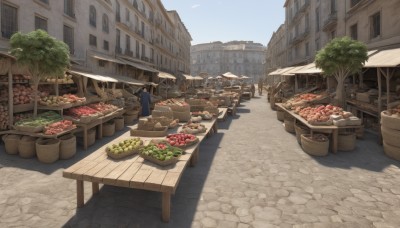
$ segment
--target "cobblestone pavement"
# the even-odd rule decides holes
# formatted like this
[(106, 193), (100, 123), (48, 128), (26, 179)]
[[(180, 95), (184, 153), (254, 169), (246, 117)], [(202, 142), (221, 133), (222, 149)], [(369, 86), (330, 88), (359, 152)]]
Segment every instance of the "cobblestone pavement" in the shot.
[[(91, 198), (91, 185), (85, 184), (85, 193), (86, 207), (76, 210), (76, 186), (73, 180), (62, 178), (62, 170), (81, 159), (100, 146), (100, 141), (88, 152), (80, 151), (74, 159), (49, 165), (42, 164), (33, 159), (23, 159), (16, 156), (5, 155), (2, 145), (0, 151), (0, 197), (0, 227), (169, 227), (173, 228), (200, 227), (244, 228), (293, 227), (400, 227), (400, 163), (386, 157), (374, 134), (367, 134), (364, 140), (359, 140), (355, 152), (341, 152), (321, 158), (310, 157), (301, 150), (294, 135), (287, 133), (277, 119), (275, 112), (271, 111), (264, 97), (242, 103), (237, 116), (221, 123), (219, 132), (202, 142), (199, 164), (195, 167), (187, 169), (172, 200), (171, 222), (167, 224), (161, 222), (161, 195), (158, 193), (107, 186), (102, 187), (99, 194)], [(103, 143), (112, 139), (103, 139)]]

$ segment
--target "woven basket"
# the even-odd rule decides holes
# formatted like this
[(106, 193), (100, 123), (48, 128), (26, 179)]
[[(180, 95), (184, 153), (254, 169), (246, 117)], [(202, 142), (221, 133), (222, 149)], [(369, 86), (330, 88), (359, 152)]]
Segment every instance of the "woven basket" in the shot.
[(284, 120), (285, 130), (290, 133), (295, 133), (294, 120), (290, 121), (292, 120), (285, 120), (287, 119)]
[(18, 144), (18, 148), (19, 156), (22, 158), (31, 158), (36, 156), (35, 144), (37, 139), (37, 138), (29, 136), (24, 136), (19, 140)]
[(188, 105), (183, 106), (175, 105), (169, 105), (169, 106), (173, 112), (190, 112), (190, 106)]
[(31, 127), (29, 126), (17, 126), (16, 124), (15, 128), (16, 130), (24, 132), (35, 133), (42, 132), (44, 128), (44, 126)]
[(92, 129), (88, 131), (87, 138), (87, 145), (90, 146), (94, 144), (96, 139), (96, 130), (94, 129)]
[(134, 115), (138, 116), (139, 114), (139, 110), (127, 110), (126, 109), (125, 114), (130, 115)]
[(20, 139), (20, 136), (18, 135), (4, 135), (2, 138), (5, 144), (5, 152), (8, 154), (13, 155), (18, 154), (18, 143)]
[(357, 128), (355, 131), (357, 139), (363, 139), (364, 135), (364, 126), (360, 126), (362, 127)]
[(174, 111), (173, 114), (173, 118), (175, 119), (179, 119), (180, 122), (186, 122), (190, 120), (191, 119), (191, 115), (190, 112), (186, 111), (187, 112), (182, 112)]
[(114, 121), (110, 121), (105, 123), (104, 122), (102, 132), (103, 136), (108, 137), (113, 136), (115, 132), (115, 123)]
[(77, 141), (75, 136), (71, 134), (69, 134), (59, 138), (60, 140), (60, 159), (69, 159), (73, 157), (76, 153), (76, 149)]
[(136, 115), (131, 115), (125, 114), (127, 115), (123, 115), (124, 119), (124, 124), (127, 125), (131, 125), (135, 122), (133, 121), (136, 120), (138, 116)]
[(180, 156), (178, 157), (173, 157), (170, 159), (166, 161), (162, 161), (152, 157), (153, 156), (144, 155), (146, 154), (139, 153), (141, 157), (151, 162), (161, 166), (166, 166), (174, 164), (178, 161)]
[(204, 111), (205, 106), (201, 105), (193, 106), (195, 105), (191, 106), (190, 107), (190, 112), (197, 112)]
[(301, 135), (304, 134), (310, 134), (310, 129), (307, 127), (303, 125), (296, 122), (294, 126), (297, 140), (300, 145), (301, 143)]
[(148, 137), (163, 137), (167, 135), (167, 133), (168, 127), (164, 127), (164, 130), (160, 131), (149, 131), (134, 129), (131, 130), (131, 136)]
[(121, 131), (124, 127), (124, 118), (122, 117), (118, 117), (114, 119), (115, 127), (115, 131)]
[(356, 134), (354, 133), (343, 133), (338, 135), (338, 150), (343, 151), (351, 151), (355, 149), (356, 143)]
[(45, 163), (53, 163), (59, 159), (60, 155), (59, 150), (60, 152), (60, 140), (56, 139), (45, 139), (39, 138), (36, 142), (36, 153), (39, 161)]
[(314, 140), (310, 137), (312, 136), (308, 134), (305, 134), (301, 135), (301, 144), (304, 151), (309, 154), (315, 156), (325, 156), (328, 154), (329, 146), (329, 141), (327, 137), (326, 140), (327, 141), (322, 142)]
[(173, 117), (173, 112), (170, 110), (166, 111), (158, 110), (153, 110), (152, 113), (152, 117), (164, 117), (168, 118), (173, 119), (174, 115)]
[(389, 145), (397, 147), (400, 147), (400, 132), (399, 130), (395, 130), (382, 126), (381, 127), (381, 132), (383, 140)]
[(285, 112), (283, 111), (278, 110), (276, 111), (277, 117), (277, 119), (280, 121), (284, 121), (284, 116)]
[(390, 116), (388, 115), (388, 111), (385, 111), (381, 112), (381, 125), (384, 127), (400, 131), (400, 119), (399, 117), (395, 117), (398, 115)]
[(400, 161), (400, 147), (397, 147), (387, 144), (384, 139), (383, 144), (383, 146), (385, 154), (389, 157), (394, 159)]

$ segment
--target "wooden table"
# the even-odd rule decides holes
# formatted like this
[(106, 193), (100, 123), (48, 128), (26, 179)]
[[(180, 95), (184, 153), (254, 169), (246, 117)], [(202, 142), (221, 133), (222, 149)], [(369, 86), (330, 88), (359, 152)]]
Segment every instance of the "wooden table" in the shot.
[[(167, 223), (170, 219), (170, 213), (171, 195), (174, 194), (184, 171), (188, 164), (194, 166), (197, 162), (199, 158), (199, 147), (201, 142), (208, 134), (211, 130), (215, 130), (217, 123), (215, 117), (213, 120), (201, 122), (207, 127), (207, 132), (197, 135), (199, 142), (186, 149), (186, 153), (180, 157), (179, 161), (173, 165), (162, 167), (145, 160), (138, 155), (134, 155), (125, 159), (119, 160), (109, 159), (105, 152), (106, 145), (105, 145), (82, 160), (63, 171), (63, 177), (76, 180), (77, 186), (77, 207), (84, 207), (84, 181), (92, 182), (92, 190), (93, 194), (99, 193), (99, 184), (110, 185), (137, 189), (141, 189), (158, 192), (162, 193), (162, 220)], [(113, 140), (110, 144), (129, 138), (126, 134)], [(152, 138), (140, 137), (145, 141), (149, 142)], [(175, 129), (175, 132), (181, 129)], [(174, 134), (174, 131), (169, 132)]]
[(308, 123), (305, 119), (291, 111), (283, 107), (282, 103), (276, 103), (276, 106), (280, 108), (281, 110), (295, 118), (295, 121), (299, 121), (305, 125), (311, 130), (311, 134), (315, 133), (313, 132), (318, 132), (327, 133), (332, 135), (331, 144), (331, 150), (333, 153), (337, 153), (338, 147), (338, 138), (339, 130), (344, 129), (354, 129), (362, 127), (360, 126), (344, 126), (340, 127), (333, 125), (312, 125)]
[(228, 108), (218, 108), (220, 114), (219, 114), (217, 119), (218, 119), (219, 122), (225, 121), (227, 117), (227, 114)]

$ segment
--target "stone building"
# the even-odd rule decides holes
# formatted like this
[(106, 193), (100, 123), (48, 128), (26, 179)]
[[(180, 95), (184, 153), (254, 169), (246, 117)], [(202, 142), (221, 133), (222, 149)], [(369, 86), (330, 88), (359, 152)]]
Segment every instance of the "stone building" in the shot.
[[(397, 13), (400, 9), (400, 2), (396, 0), (387, 0), (383, 1), (375, 0), (286, 0), (284, 5), (286, 18), (284, 24), (286, 28), (285, 34), (286, 46), (286, 60), (276, 64), (270, 60), (278, 58), (281, 54), (268, 49), (267, 60), (267, 68), (269, 73), (276, 68), (299, 65), (303, 65), (314, 60), (316, 52), (322, 48), (332, 39), (336, 37), (348, 36), (358, 40), (364, 42), (370, 50), (375, 49), (389, 48), (400, 45), (400, 15)], [(276, 35), (271, 37), (268, 47), (273, 49), (282, 38)]]
[(265, 52), (266, 48), (261, 44), (250, 41), (233, 41), (225, 43), (216, 42), (194, 45), (191, 48), (191, 75), (198, 75), (203, 72), (209, 75), (219, 75), (229, 71), (238, 76), (243, 75), (250, 77), (256, 80), (264, 75), (265, 61)]
[(28, 1), (22, 0), (15, 0), (11, 1), (1, 0), (1, 30), (0, 49), (9, 50), (9, 39), (14, 32), (20, 31), (26, 33), (40, 28), (45, 30), (52, 36), (65, 42), (70, 47), (71, 57), (74, 63), (78, 63), (77, 67), (88, 69), (94, 72), (108, 75), (115, 74), (130, 74), (136, 77), (153, 74), (158, 71), (165, 71), (173, 74), (190, 73), (190, 47), (191, 37), (176, 11), (167, 11), (160, 0), (94, 0), (88, 1), (66, 0), (61, 1), (37, 0)]

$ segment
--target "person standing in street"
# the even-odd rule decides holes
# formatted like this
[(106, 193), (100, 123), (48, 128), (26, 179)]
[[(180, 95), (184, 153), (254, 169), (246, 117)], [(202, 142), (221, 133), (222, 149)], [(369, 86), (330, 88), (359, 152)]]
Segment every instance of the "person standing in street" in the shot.
[(263, 85), (263, 79), (261, 78), (259, 79), (258, 88), (258, 92), (260, 96), (262, 95)]
[(142, 92), (140, 94), (140, 102), (142, 107), (142, 111), (141, 116), (148, 116), (150, 115), (150, 111), (151, 97), (149, 93), (148, 93), (146, 88), (143, 88)]

